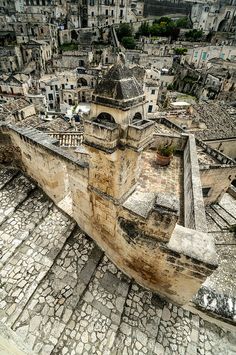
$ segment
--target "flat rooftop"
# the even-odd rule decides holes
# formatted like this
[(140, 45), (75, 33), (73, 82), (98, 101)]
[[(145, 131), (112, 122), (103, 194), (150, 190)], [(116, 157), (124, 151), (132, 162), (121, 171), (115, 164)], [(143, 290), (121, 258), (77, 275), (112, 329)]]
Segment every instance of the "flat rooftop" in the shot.
[(150, 192), (159, 193), (157, 192), (172, 194), (177, 197), (179, 201), (180, 209), (180, 215), (179, 224), (182, 224), (183, 218), (182, 219), (183, 211), (183, 160), (181, 154), (175, 154), (173, 158), (168, 166), (161, 166), (157, 164), (156, 159), (156, 151), (152, 150), (147, 150), (142, 153), (141, 162), (142, 169), (140, 177), (138, 183), (137, 190), (141, 192)]

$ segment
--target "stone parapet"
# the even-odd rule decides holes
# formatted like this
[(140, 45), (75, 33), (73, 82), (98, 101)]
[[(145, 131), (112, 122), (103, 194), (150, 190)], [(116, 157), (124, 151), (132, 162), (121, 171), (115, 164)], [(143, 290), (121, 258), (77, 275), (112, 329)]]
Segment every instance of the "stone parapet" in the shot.
[(189, 135), (187, 143), (184, 152), (184, 225), (189, 228), (199, 230), (197, 231), (207, 232), (207, 227), (202, 189), (197, 156), (195, 140), (193, 135)]
[(140, 120), (140, 121), (134, 124), (130, 124), (128, 127), (126, 142), (127, 146), (128, 146), (134, 149), (143, 149), (146, 145), (150, 143), (150, 138), (151, 136), (152, 138), (154, 122), (147, 120)]
[(117, 125), (116, 125), (112, 127), (106, 126), (100, 123), (95, 122), (86, 120), (84, 123), (84, 138), (85, 144), (91, 145), (99, 148), (106, 151), (114, 151), (119, 142), (119, 129)]

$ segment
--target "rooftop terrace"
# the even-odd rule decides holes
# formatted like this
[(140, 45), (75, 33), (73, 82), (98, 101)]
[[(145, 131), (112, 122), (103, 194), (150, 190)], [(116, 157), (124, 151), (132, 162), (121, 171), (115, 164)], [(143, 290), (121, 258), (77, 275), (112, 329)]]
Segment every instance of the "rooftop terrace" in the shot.
[[(170, 194), (175, 196), (179, 202), (180, 208), (180, 217), (183, 213), (183, 160), (181, 154), (175, 154), (173, 158), (168, 166), (161, 166), (157, 164), (156, 159), (156, 152), (153, 150), (147, 150), (142, 153), (142, 157), (141, 164), (142, 169), (140, 177), (138, 183), (137, 190), (141, 192), (165, 193)], [(182, 219), (181, 217), (179, 223), (182, 224)]]

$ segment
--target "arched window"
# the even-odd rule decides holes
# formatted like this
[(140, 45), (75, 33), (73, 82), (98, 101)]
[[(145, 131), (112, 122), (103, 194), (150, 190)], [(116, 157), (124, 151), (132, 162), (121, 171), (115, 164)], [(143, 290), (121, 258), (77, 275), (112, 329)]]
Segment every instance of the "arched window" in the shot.
[(86, 86), (88, 85), (87, 80), (83, 78), (79, 78), (77, 82), (77, 86), (79, 87)]
[(140, 112), (136, 112), (132, 120), (132, 123), (134, 123), (138, 121), (142, 120), (142, 116)]
[(108, 126), (112, 126), (116, 125), (116, 123), (113, 117), (113, 116), (108, 113), (104, 112), (103, 112), (101, 113), (100, 113), (94, 121), (94, 122), (102, 124)]

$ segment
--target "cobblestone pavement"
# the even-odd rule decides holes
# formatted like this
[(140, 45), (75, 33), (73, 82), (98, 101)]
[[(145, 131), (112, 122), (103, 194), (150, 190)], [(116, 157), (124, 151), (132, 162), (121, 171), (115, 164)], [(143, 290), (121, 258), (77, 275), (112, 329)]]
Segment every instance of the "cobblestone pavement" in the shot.
[[(6, 178), (0, 189), (0, 197), (8, 199), (14, 210), (5, 216), (0, 225), (0, 240), (2, 251), (0, 269), (0, 321), (10, 326), (13, 330), (31, 350), (32, 354), (75, 355), (83, 354), (122, 355), (130, 354), (165, 355), (171, 354), (178, 355), (229, 355), (236, 354), (236, 336), (233, 330), (229, 331), (206, 321), (197, 315), (170, 303), (138, 285), (117, 269), (92, 240), (75, 228), (73, 222), (46, 199), (42, 193), (18, 173), (14, 172), (11, 178)], [(1, 206), (4, 213), (8, 206), (5, 202)], [(14, 190), (14, 199), (9, 197)], [(8, 174), (0, 172), (0, 176)]]

